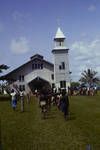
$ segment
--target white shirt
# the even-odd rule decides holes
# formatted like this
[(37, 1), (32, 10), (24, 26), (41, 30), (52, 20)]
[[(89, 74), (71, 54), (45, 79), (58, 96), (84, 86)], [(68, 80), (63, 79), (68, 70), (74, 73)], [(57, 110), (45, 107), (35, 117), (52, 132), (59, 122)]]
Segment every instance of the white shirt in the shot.
[(10, 95), (12, 96), (12, 102), (16, 97), (16, 92), (12, 92)]
[(24, 96), (24, 92), (22, 91), (20, 91), (20, 96)]

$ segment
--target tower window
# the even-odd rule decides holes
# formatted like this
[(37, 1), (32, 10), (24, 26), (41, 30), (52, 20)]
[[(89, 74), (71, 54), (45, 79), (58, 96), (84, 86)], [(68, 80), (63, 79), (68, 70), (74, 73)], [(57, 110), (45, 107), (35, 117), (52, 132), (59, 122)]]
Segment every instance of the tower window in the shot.
[(51, 79), (54, 80), (54, 74), (51, 74)]
[(65, 62), (61, 62), (61, 65), (59, 65), (59, 70), (64, 70), (65, 68)]
[(54, 82), (53, 84), (52, 82), (52, 88), (56, 87), (55, 86)]
[(66, 88), (66, 81), (60, 81), (60, 88)]
[(63, 43), (59, 42), (59, 46), (62, 46), (62, 44)]
[(65, 69), (65, 62), (60, 63), (62, 64), (62, 69)]

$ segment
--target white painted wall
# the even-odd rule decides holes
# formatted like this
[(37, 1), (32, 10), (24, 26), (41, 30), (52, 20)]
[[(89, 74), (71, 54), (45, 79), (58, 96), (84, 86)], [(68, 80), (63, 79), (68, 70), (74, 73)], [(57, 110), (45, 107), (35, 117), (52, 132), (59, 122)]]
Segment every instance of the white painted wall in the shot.
[[(60, 81), (61, 81), (65, 80), (66, 82), (66, 86), (67, 88), (70, 84), (70, 81), (69, 68), (68, 54), (66, 50), (64, 53), (63, 49), (61, 54), (61, 50), (59, 51), (60, 50), (55, 50), (54, 57), (54, 68), (55, 82), (57, 88), (60, 87)], [(61, 62), (65, 62), (65, 69), (64, 70), (60, 70), (59, 67), (60, 64), (61, 66)]]
[(35, 79), (37, 77), (39, 77), (51, 83), (55, 82), (51, 79), (51, 74), (53, 74), (53, 71), (48, 70), (47, 68), (44, 68), (40, 70), (35, 70), (25, 76), (25, 82), (28, 83)]

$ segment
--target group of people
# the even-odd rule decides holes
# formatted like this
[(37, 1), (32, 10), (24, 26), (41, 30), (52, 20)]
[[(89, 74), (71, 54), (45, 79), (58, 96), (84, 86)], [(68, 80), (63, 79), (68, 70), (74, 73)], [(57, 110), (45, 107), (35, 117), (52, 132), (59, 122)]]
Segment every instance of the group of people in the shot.
[[(12, 89), (10, 94), (11, 98), (11, 103), (13, 110), (16, 110), (18, 99), (20, 102), (21, 113), (22, 112), (24, 112), (24, 104), (25, 94), (23, 90), (21, 90), (18, 92), (17, 93), (15, 89)], [(29, 103), (30, 99), (30, 95), (31, 94), (27, 93), (27, 103)]]
[(39, 98), (39, 105), (41, 109), (42, 113), (43, 112), (45, 111), (46, 113), (49, 109), (50, 110), (51, 105), (56, 105), (60, 111), (62, 111), (64, 115), (65, 120), (67, 120), (69, 115), (69, 100), (68, 95), (66, 91), (66, 89), (64, 89), (59, 92), (61, 93), (54, 92), (56, 93), (49, 93), (45, 90), (41, 91)]
[(84, 86), (82, 87), (70, 87), (68, 91), (69, 91), (69, 95), (81, 95), (94, 96), (96, 93), (97, 95), (97, 87), (95, 86), (88, 87)]
[(57, 105), (59, 109), (60, 110), (64, 113), (64, 117), (66, 121), (67, 120), (69, 115), (69, 99), (65, 89), (63, 90), (62, 91), (59, 97), (58, 96), (58, 101)]
[[(55, 92), (52, 93), (49, 89), (48, 92), (46, 88), (43, 88), (39, 93), (38, 95), (39, 105), (41, 109), (41, 111), (44, 115), (49, 109), (50, 111), (51, 105), (56, 105), (60, 111), (62, 111), (64, 115), (65, 120), (69, 119), (68, 118), (69, 112), (69, 100), (68, 95), (66, 91), (66, 89), (60, 90), (60, 92), (59, 93)], [(14, 111), (16, 110), (18, 100), (20, 103), (20, 108), (21, 112), (24, 112), (24, 108), (25, 96), (27, 97), (27, 103), (31, 102), (30, 101), (30, 95), (32, 94), (28, 93), (27, 94), (22, 90), (21, 90), (18, 92), (17, 93), (15, 89), (12, 89), (10, 94), (11, 98), (11, 104)]]

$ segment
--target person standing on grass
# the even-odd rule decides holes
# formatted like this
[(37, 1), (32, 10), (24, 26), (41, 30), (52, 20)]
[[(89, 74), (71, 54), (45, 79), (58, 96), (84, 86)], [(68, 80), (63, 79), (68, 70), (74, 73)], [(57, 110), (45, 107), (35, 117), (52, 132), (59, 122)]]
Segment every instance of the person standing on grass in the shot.
[(30, 103), (31, 93), (32, 92), (27, 92), (26, 94), (27, 100), (28, 105)]
[(12, 101), (11, 102), (13, 110), (15, 110), (17, 105), (16, 93), (14, 89), (12, 89), (11, 92), (11, 94), (10, 94), (12, 98), (11, 99)]
[(69, 99), (67, 94), (66, 93), (66, 89), (63, 89), (62, 92), (62, 96), (60, 98), (60, 107), (62, 111), (64, 114), (65, 121), (67, 118), (68, 120), (69, 110)]
[(24, 112), (24, 91), (22, 90), (20, 90), (20, 100), (21, 108), (21, 112)]

